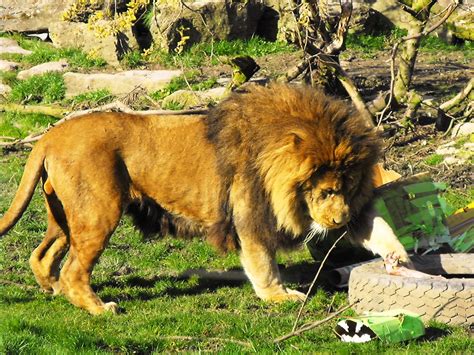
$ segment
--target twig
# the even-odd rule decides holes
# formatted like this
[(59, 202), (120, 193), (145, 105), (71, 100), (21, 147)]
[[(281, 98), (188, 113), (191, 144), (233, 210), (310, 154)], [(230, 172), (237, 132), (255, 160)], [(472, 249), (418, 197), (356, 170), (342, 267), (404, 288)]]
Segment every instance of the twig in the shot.
[(467, 85), (459, 92), (456, 96), (440, 105), (440, 109), (444, 111), (448, 111), (455, 106), (465, 99), (470, 93), (473, 89), (474, 83), (474, 78), (471, 78)]
[(294, 332), (296, 329), (299, 321), (301, 317), (302, 312), (306, 304), (310, 294), (313, 288), (326, 261), (328, 257), (337, 244), (347, 233), (347, 231), (345, 231), (333, 244), (329, 250), (326, 254), (323, 260), (320, 265), (316, 274), (306, 294), (306, 296), (300, 308), (294, 323), (292, 331)]
[(313, 322), (307, 323), (298, 329), (291, 332), (274, 340), (274, 343), (278, 343), (286, 340), (292, 337), (297, 336), (305, 332), (321, 325), (333, 319), (339, 315), (359, 302), (359, 300), (356, 300), (356, 301), (348, 305), (343, 307), (329, 316), (321, 320)]
[(213, 341), (220, 342), (231, 343), (239, 345), (250, 348), (253, 348), (253, 346), (250, 342), (246, 342), (230, 338), (208, 337), (204, 337), (184, 336), (158, 336), (155, 338), (163, 340), (171, 340), (192, 341)]
[(301, 61), (301, 62), (291, 68), (284, 74), (277, 79), (277, 81), (284, 82), (290, 82), (296, 78), (301, 74), (307, 69), (309, 65), (308, 61), (304, 60)]
[(328, 307), (327, 308), (326, 314), (328, 314), (328, 316), (331, 312), (333, 305), (335, 301), (336, 296), (335, 293), (332, 297), (331, 301)]

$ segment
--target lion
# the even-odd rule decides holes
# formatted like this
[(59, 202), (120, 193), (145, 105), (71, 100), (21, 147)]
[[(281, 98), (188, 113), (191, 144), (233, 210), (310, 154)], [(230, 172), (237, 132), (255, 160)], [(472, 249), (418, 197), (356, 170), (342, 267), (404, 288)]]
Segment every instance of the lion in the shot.
[[(44, 239), (31, 255), (30, 264), (38, 284), (44, 291), (65, 295), (71, 303), (95, 315), (108, 311), (116, 312), (117, 304), (113, 302), (104, 303), (91, 288), (91, 273), (123, 214), (129, 214), (144, 234), (195, 231), (203, 232), (209, 242), (222, 251), (238, 249), (243, 268), (259, 298), (269, 301), (302, 300), (305, 295), (282, 284), (275, 258), (276, 249), (294, 247), (314, 235), (347, 226), (353, 241), (384, 257), (396, 255), (401, 262), (409, 262), (405, 250), (389, 227), (370, 207), (373, 185), (373, 167), (380, 156), (381, 144), (376, 132), (365, 124), (363, 119), (345, 103), (314, 89), (273, 83), (267, 87), (252, 85), (242, 92), (232, 94), (206, 115), (137, 115), (113, 112), (91, 113), (54, 127), (39, 140), (31, 151), (17, 192), (11, 205), (0, 221), (0, 235), (6, 234), (22, 216), (40, 179), (44, 191), (48, 225)], [(60, 269), (60, 263), (67, 253), (67, 259)]]

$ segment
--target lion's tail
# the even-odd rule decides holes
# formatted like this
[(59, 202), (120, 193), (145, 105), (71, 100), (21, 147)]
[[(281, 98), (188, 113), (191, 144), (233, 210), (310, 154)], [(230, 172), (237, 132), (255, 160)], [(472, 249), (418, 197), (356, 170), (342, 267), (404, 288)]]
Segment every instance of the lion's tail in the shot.
[(38, 143), (32, 151), (27, 161), (21, 181), (12, 203), (9, 208), (0, 220), (0, 236), (5, 235), (16, 223), (19, 220), (26, 209), (33, 195), (34, 191), (43, 171), (43, 166), (45, 155), (40, 143)]

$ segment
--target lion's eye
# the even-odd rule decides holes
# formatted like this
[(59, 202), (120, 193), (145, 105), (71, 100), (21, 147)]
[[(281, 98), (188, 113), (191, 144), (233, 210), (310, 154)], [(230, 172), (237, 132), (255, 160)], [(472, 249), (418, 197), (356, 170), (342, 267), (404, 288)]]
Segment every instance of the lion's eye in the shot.
[(332, 189), (324, 189), (326, 190), (322, 190), (321, 193), (322, 198), (327, 198), (329, 196), (334, 194), (336, 192)]

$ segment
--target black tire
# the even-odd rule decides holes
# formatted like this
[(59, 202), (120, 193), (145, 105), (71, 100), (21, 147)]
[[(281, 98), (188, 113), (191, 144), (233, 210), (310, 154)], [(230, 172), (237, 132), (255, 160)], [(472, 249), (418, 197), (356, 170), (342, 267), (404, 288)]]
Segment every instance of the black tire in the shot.
[(379, 312), (394, 309), (405, 309), (419, 314), (425, 322), (432, 319), (451, 325), (469, 325), (474, 323), (474, 254), (442, 254), (438, 255), (418, 256), (412, 258), (416, 269), (423, 272), (434, 275), (445, 275), (448, 279), (424, 278), (415, 278), (387, 275), (382, 261), (373, 262), (354, 268), (351, 273), (349, 283), (349, 302), (360, 300), (353, 308), (358, 312)]

